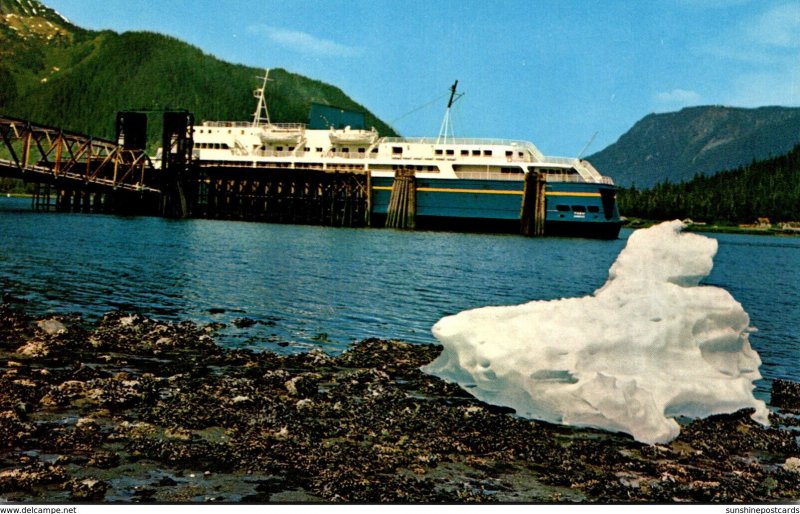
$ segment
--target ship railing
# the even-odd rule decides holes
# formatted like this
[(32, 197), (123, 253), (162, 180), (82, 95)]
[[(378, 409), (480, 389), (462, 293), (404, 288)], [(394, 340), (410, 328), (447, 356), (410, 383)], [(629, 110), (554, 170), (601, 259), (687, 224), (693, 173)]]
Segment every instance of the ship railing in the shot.
[(575, 169), (587, 182), (598, 182), (601, 180), (602, 176), (598, 170), (588, 161), (576, 158), (546, 156), (540, 165), (555, 165), (559, 167), (567, 167)]
[[(202, 126), (211, 127), (236, 128), (253, 127), (252, 122), (242, 121), (205, 121)], [(306, 125), (302, 123), (273, 123), (265, 124), (263, 123), (258, 125), (259, 128), (268, 128), (289, 131), (305, 131)]]
[(550, 156), (546, 156), (542, 159), (544, 163), (565, 166), (569, 167), (577, 165), (578, 160), (574, 158)]
[(253, 122), (235, 121), (205, 121), (202, 126), (211, 127), (238, 128), (239, 127), (251, 127)]
[(507, 139), (483, 138), (451, 138), (443, 139), (420, 137), (422, 138), (390, 137), (384, 137), (380, 142), (394, 144), (425, 144), (434, 145), (438, 147), (466, 145), (479, 146), (495, 146), (512, 147), (518, 150), (526, 150), (530, 152), (536, 160), (543, 160), (544, 156), (535, 145), (527, 141)]
[[(520, 181), (524, 179), (524, 173), (506, 173), (495, 171), (455, 171), (456, 176), (460, 179), (487, 180)], [(596, 180), (587, 180), (575, 173), (570, 174), (564, 173), (547, 173), (542, 175), (546, 182), (592, 183), (598, 183), (610, 185), (614, 184), (613, 180), (609, 177), (601, 176)]]
[[(328, 151), (322, 154), (323, 158), (332, 159), (361, 160), (375, 159), (377, 155), (367, 152), (363, 153), (355, 152), (338, 152)], [(292, 150), (273, 150), (269, 149), (256, 151), (255, 155), (262, 157), (305, 157), (308, 153), (310, 156), (313, 152), (307, 152), (298, 147), (298, 149)]]
[(306, 125), (301, 123), (271, 123), (267, 124), (262, 124), (258, 126), (265, 129), (270, 129), (279, 131), (296, 132), (305, 130)]
[(276, 150), (259, 150), (257, 153), (258, 156), (269, 157), (304, 157), (306, 153), (302, 150), (298, 151), (290, 151), (284, 150), (280, 151)]
[(513, 154), (515, 155), (507, 156), (506, 158), (507, 162), (518, 163), (532, 163), (531, 159), (527, 156), (520, 156), (517, 154)]
[(504, 173), (493, 171), (488, 172), (484, 171), (456, 171), (455, 174), (460, 179), (487, 180), (497, 180), (516, 181), (520, 181), (524, 179), (524, 173)]
[(340, 151), (336, 152), (332, 151), (329, 151), (324, 154), (326, 158), (336, 158), (356, 160), (360, 160), (373, 159), (377, 156), (371, 152), (344, 152)]
[(588, 161), (584, 160), (579, 160), (579, 165), (588, 170), (595, 175), (600, 176), (602, 176), (598, 170)]
[(611, 177), (603, 176), (598, 176), (596, 179), (588, 180), (577, 174), (555, 174), (549, 173), (543, 175), (546, 182), (560, 182), (583, 183), (594, 183), (610, 185), (614, 185), (614, 181)]

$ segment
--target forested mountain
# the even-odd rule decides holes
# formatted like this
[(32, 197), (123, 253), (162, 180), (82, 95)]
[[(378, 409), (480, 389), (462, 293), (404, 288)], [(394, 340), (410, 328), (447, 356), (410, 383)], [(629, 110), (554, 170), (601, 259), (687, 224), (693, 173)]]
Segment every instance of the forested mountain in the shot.
[(784, 155), (800, 142), (800, 108), (766, 107), (751, 109), (711, 106), (686, 108), (677, 112), (649, 115), (638, 122), (614, 144), (587, 158), (605, 175), (611, 176), (618, 185), (646, 188), (664, 181), (675, 183), (690, 179), (699, 174), (710, 176), (722, 170), (733, 169), (756, 161)]
[[(0, 0), (0, 113), (102, 137), (113, 137), (115, 115), (118, 110), (180, 108), (193, 112), (198, 120), (248, 120), (255, 107), (251, 91), (260, 85), (256, 77), (264, 70), (224, 62), (172, 37), (144, 32), (89, 31), (76, 26), (36, 0)], [(708, 221), (751, 222), (758, 216), (767, 216), (775, 221), (800, 219), (800, 169), (797, 145), (800, 141), (800, 108), (768, 107), (749, 109), (713, 106), (688, 108), (672, 113), (647, 115), (608, 148), (586, 158), (625, 189), (620, 192), (620, 205), (623, 215), (659, 219), (690, 217)], [(368, 124), (376, 127), (382, 135), (396, 135), (392, 129), (333, 86), (280, 69), (272, 70), (267, 94), (273, 122), (307, 122), (310, 103), (315, 102), (365, 112)]]
[[(113, 137), (115, 115), (118, 110), (180, 108), (193, 112), (197, 120), (250, 120), (256, 104), (250, 92), (261, 84), (256, 78), (265, 70), (224, 62), (174, 38), (148, 32), (130, 32), (119, 34), (109, 31), (95, 32), (76, 27), (58, 14), (35, 0), (0, 0), (0, 113), (103, 137)], [(272, 121), (278, 122), (307, 122), (310, 103), (315, 102), (365, 112), (367, 125), (375, 126), (382, 135), (395, 135), (393, 129), (348, 97), (336, 87), (280, 69), (270, 71), (270, 83), (267, 93)]]
[(800, 144), (786, 155), (750, 164), (733, 170), (721, 172), (709, 177), (698, 175), (692, 180), (676, 184), (662, 183), (650, 189), (642, 191), (631, 188), (620, 191), (618, 196), (620, 210), (623, 215), (654, 220), (681, 219), (690, 218), (694, 220), (724, 224), (752, 223), (759, 217), (768, 217), (773, 223), (789, 221), (800, 221)]

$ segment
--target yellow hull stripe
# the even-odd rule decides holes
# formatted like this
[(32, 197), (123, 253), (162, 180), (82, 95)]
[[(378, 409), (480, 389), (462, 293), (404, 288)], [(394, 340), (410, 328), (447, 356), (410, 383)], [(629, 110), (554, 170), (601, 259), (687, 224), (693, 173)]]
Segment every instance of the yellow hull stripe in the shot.
[[(438, 188), (422, 187), (417, 189), (418, 192), (430, 192), (453, 193), (463, 193), (486, 194), (515, 195), (522, 195), (523, 191), (497, 190), (469, 189), (445, 188)], [(392, 188), (388, 186), (374, 186), (373, 190), (391, 190)]]
[(454, 193), (462, 193), (485, 194), (514, 195), (522, 195), (523, 191), (497, 190), (462, 189), (438, 188), (418, 188), (417, 192), (431, 192)]
[(583, 192), (547, 192), (546, 195), (549, 196), (563, 196), (584, 197), (601, 197), (601, 193)]
[[(483, 194), (514, 195), (523, 195), (524, 191), (498, 190), (468, 189), (444, 188), (417, 188), (418, 192), (460, 193)], [(582, 192), (576, 192), (572, 193), (566, 192), (547, 192), (545, 196), (562, 196), (585, 197), (601, 197), (600, 193)], [(391, 186), (373, 186), (373, 190), (392, 190)]]

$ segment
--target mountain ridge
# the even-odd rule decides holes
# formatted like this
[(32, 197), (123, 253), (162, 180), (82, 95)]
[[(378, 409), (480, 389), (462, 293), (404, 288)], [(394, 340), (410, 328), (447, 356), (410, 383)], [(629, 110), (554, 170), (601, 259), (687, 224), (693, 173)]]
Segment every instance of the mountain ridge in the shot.
[[(259, 85), (258, 76), (264, 74), (264, 69), (226, 62), (174, 37), (144, 31), (122, 32), (85, 30), (72, 24), (67, 18), (36, 0), (0, 0), (0, 113), (102, 137), (113, 137), (115, 113), (121, 110), (186, 109), (194, 113), (197, 120), (221, 120), (244, 121), (252, 119), (255, 104), (250, 92)], [(364, 112), (368, 125), (374, 126), (383, 135), (396, 135), (394, 129), (336, 87), (280, 68), (270, 70), (270, 86), (267, 92), (272, 120), (276, 122), (306, 122), (311, 102)]]
[[(251, 119), (255, 105), (250, 93), (259, 85), (263, 69), (227, 62), (173, 37), (150, 32), (90, 31), (74, 25), (66, 17), (36, 0), (0, 0), (0, 113), (101, 137), (113, 138), (115, 113), (121, 110), (154, 110), (184, 108), (194, 113), (197, 120), (218, 120), (245, 121)], [(674, 112), (646, 115), (611, 145), (585, 158), (622, 187), (648, 188), (663, 182), (679, 183), (700, 175), (709, 175), (787, 153), (800, 141), (800, 108), (772, 106), (747, 109), (715, 105), (688, 107)], [(310, 105), (314, 102), (364, 112), (368, 125), (375, 126), (382, 135), (396, 135), (395, 130), (334, 86), (278, 68), (271, 70), (267, 97), (273, 122), (307, 122)]]
[(674, 112), (646, 115), (613, 144), (585, 158), (605, 174), (610, 176), (621, 186), (651, 187), (661, 182), (677, 183), (689, 180), (698, 175), (710, 175), (754, 162), (788, 154), (800, 141), (800, 108), (775, 106), (747, 108), (713, 105), (689, 107)]

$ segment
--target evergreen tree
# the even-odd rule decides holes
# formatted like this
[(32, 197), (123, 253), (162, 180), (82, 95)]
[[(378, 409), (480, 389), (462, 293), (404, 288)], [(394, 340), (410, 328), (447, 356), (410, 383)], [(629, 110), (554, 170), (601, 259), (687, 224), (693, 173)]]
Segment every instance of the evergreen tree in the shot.
[(697, 221), (725, 224), (753, 223), (758, 217), (768, 217), (773, 222), (800, 220), (800, 144), (787, 155), (766, 160), (716, 174), (710, 177), (698, 174), (690, 181), (674, 184), (664, 181), (649, 189), (639, 191), (634, 187), (620, 190), (618, 196), (620, 211), (625, 216), (657, 220), (690, 218)]

